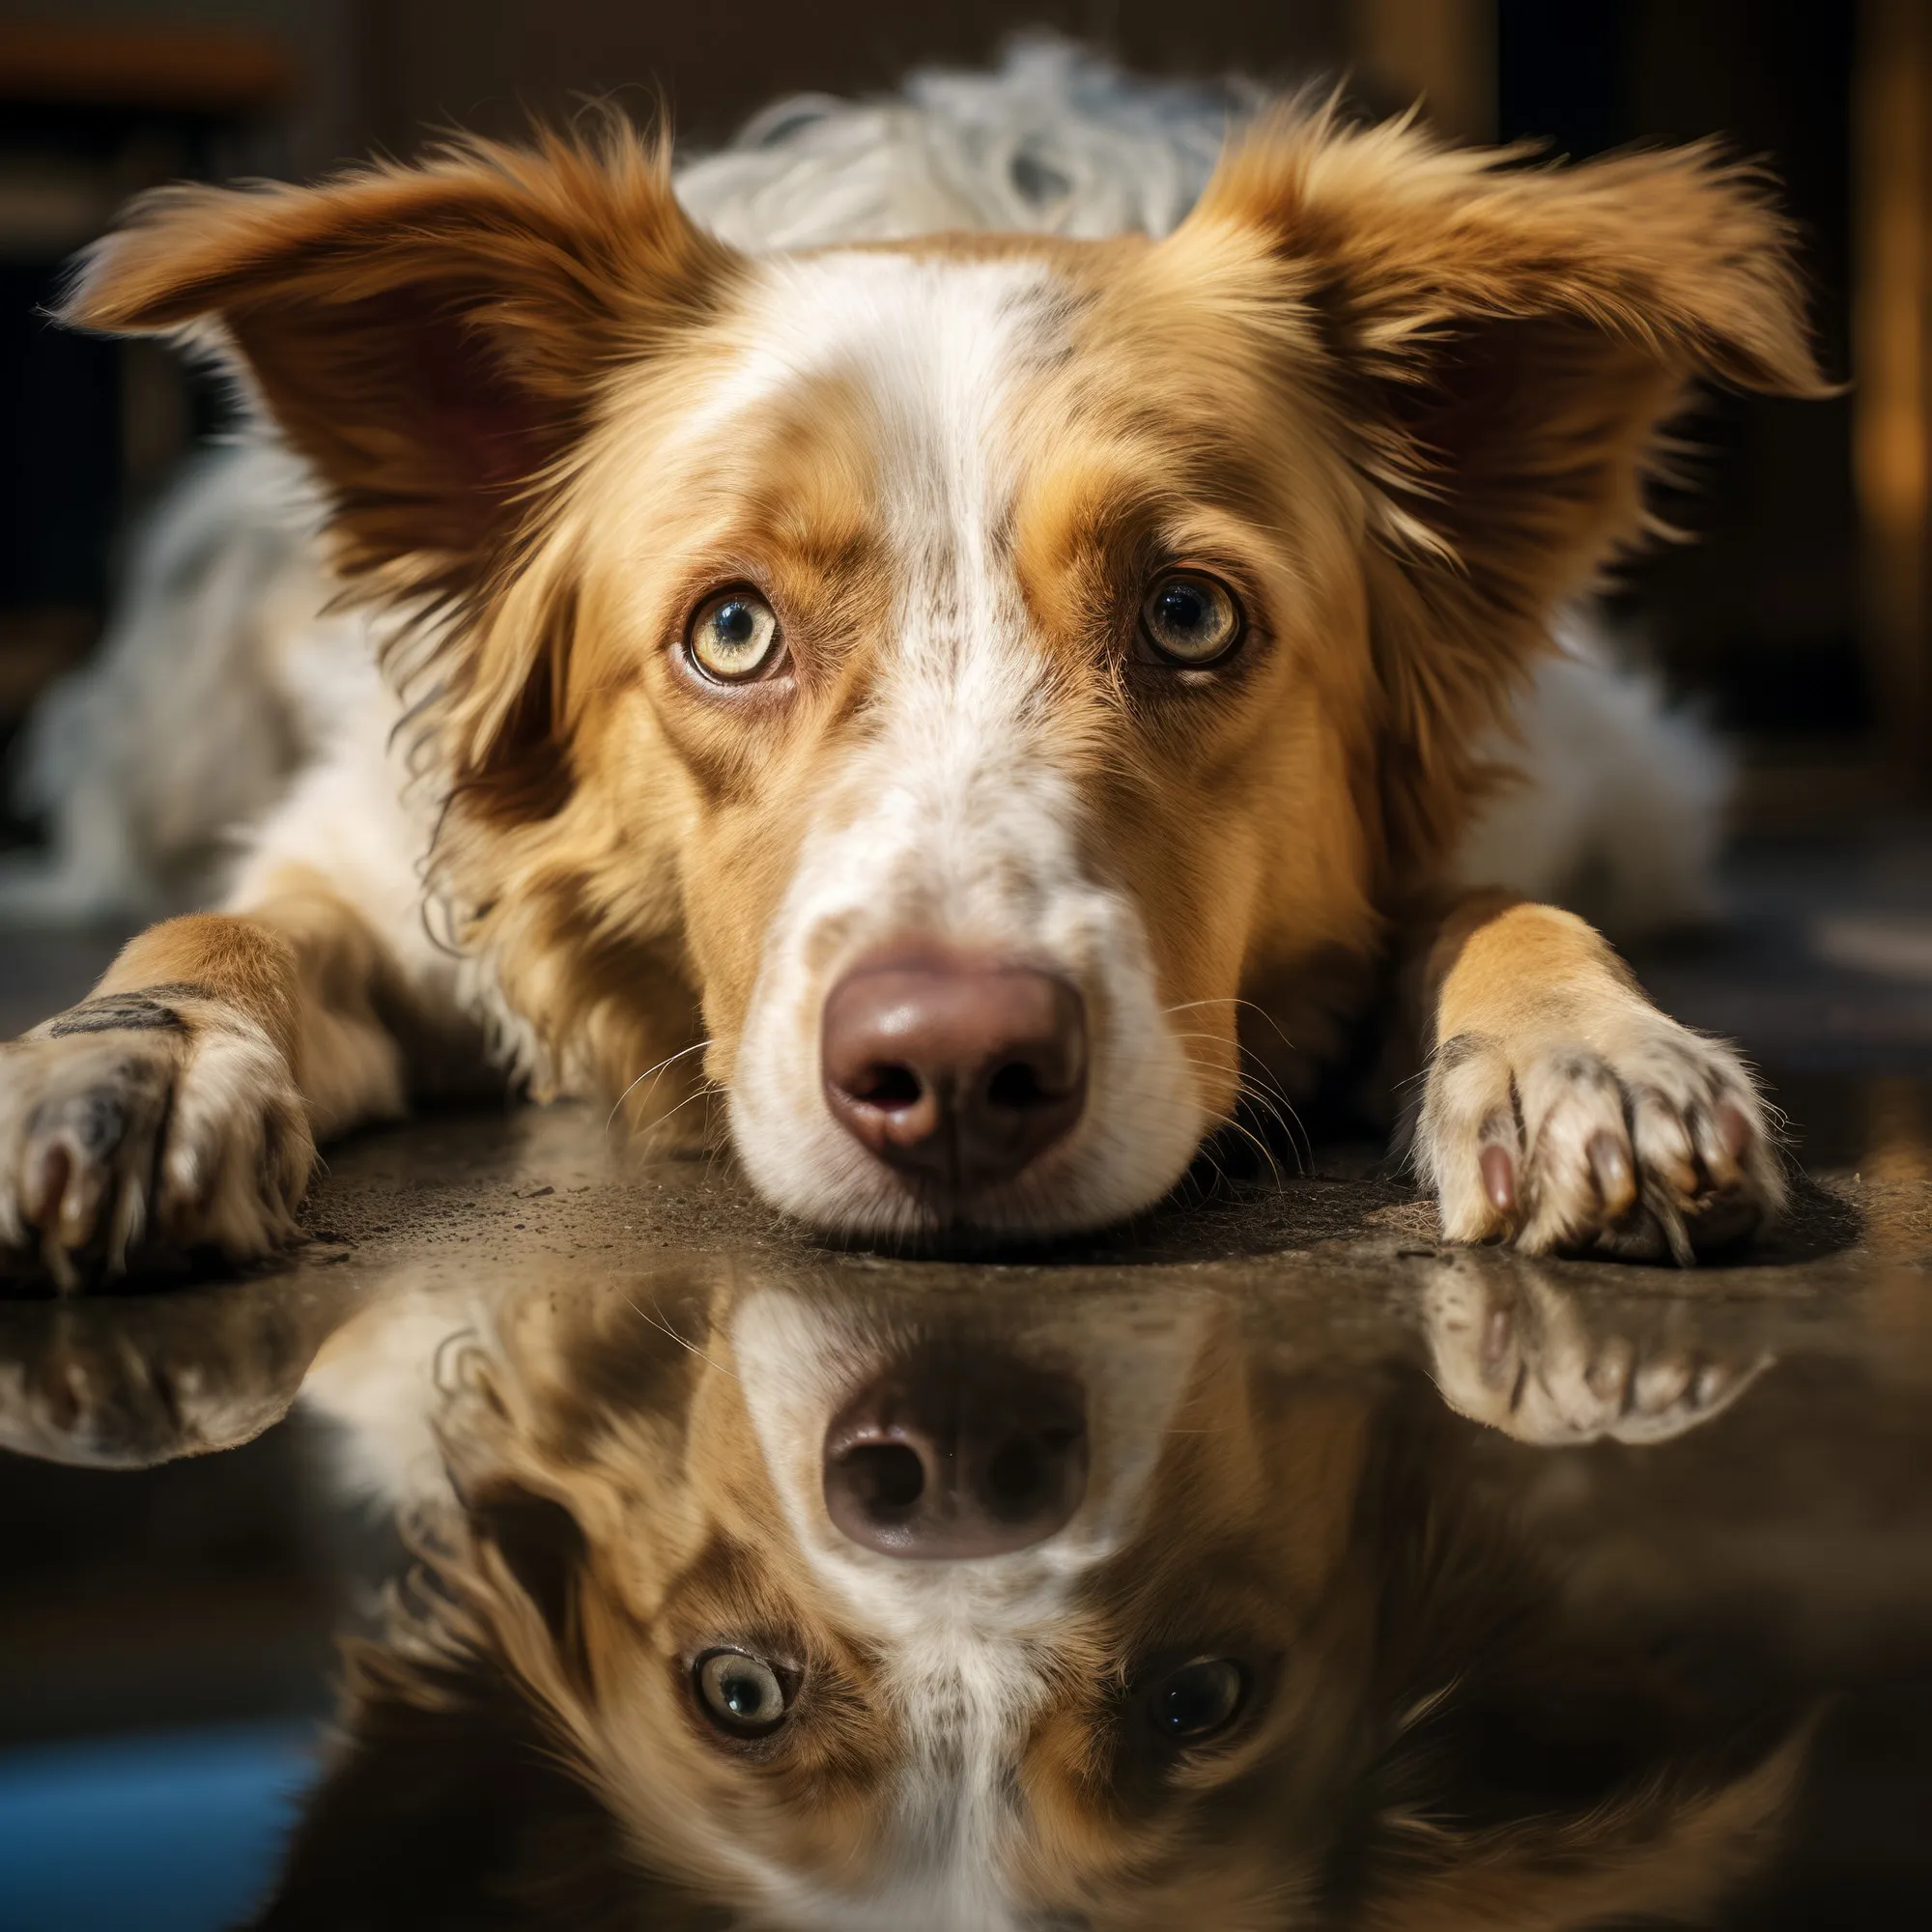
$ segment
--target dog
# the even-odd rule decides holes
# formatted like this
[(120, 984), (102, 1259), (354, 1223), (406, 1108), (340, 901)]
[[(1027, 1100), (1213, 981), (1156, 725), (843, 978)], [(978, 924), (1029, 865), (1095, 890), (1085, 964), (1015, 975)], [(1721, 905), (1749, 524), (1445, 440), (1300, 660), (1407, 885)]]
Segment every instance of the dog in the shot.
[[(1566, 1585), (1509, 1499), (1544, 1476), (1535, 1452), (1500, 1463), (1388, 1339), (1303, 1332), (1277, 1306), (1094, 1273), (1048, 1301), (1007, 1285), (974, 1295), (855, 1287), (850, 1273), (781, 1256), (766, 1264), (662, 1258), (648, 1275), (396, 1288), (325, 1344), (302, 1402), (342, 1429), (356, 1485), (405, 1514), (421, 1565), (378, 1631), (351, 1645), (345, 1725), (262, 1924), (757, 1925), (996, 1932), (1027, 1925), (1515, 1927), (1705, 1920), (1776, 1844), (1803, 1751), (1803, 1718), (1754, 1697), (1747, 1723), (1701, 1684), (1692, 1652), (1647, 1645)], [(1426, 1311), (1430, 1359), (1523, 1441), (1660, 1440), (1712, 1420), (1762, 1371), (1690, 1343), (1681, 1363), (1709, 1371), (1702, 1399), (1647, 1396), (1629, 1343), (1621, 1401), (1602, 1374), (1616, 1324), (1572, 1363), (1570, 1342), (1601, 1320), (1550, 1284), (1541, 1313), (1571, 1338), (1545, 1348), (1536, 1321), (1515, 1324), (1522, 1373), (1577, 1427), (1494, 1394), (1489, 1336), (1510, 1306), (1463, 1281), (1461, 1307)]]
[[(0, 1063), (0, 1247), (71, 1284), (171, 1245), (253, 1257), (289, 1240), (318, 1144), (495, 1058), (539, 1094), (604, 1093), (646, 1137), (716, 1099), (753, 1186), (803, 1224), (846, 1239), (1009, 1241), (1103, 1227), (1162, 1200), (1249, 1089), (1299, 1102), (1333, 1066), (1424, 1067), (1412, 1153), (1450, 1240), (1689, 1261), (1774, 1216), (1785, 1188), (1763, 1101), (1738, 1054), (1662, 1014), (1581, 918), (1460, 869), (1483, 836), (1515, 716), (1620, 743), (1613, 706), (1535, 677), (1574, 601), (1647, 526), (1644, 483), (1697, 384), (1818, 396), (1787, 226), (1757, 174), (1702, 146), (1558, 166), (1441, 144), (1413, 120), (1357, 125), (1331, 101), (1203, 106), (1063, 59), (887, 110), (806, 106), (673, 182), (666, 147), (609, 115), (516, 148), (472, 140), (306, 187), (164, 189), (87, 256), (60, 311), (76, 327), (170, 339), (232, 371), (267, 439), (219, 488), (289, 480), (283, 569), (316, 582), (279, 671), (308, 691), (281, 795), (252, 824), (218, 910), (164, 921), (130, 943), (89, 999), (8, 1046)], [(1604, 850), (1696, 848), (1708, 834), (1662, 781), (1611, 787)], [(904, 202), (892, 202), (867, 131), (890, 126), (923, 156)], [(1362, 1061), (1363, 1029), (1397, 1042), (1392, 1059)], [(1238, 124), (1210, 172), (1206, 127)]]

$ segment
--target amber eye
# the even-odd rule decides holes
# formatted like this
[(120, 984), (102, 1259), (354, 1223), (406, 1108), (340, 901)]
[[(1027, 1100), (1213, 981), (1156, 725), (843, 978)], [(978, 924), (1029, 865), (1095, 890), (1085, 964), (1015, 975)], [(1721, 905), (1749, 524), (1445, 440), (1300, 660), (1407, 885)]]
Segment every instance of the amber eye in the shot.
[(687, 638), (687, 651), (692, 662), (704, 676), (723, 683), (745, 683), (765, 674), (779, 662), (783, 638), (774, 611), (756, 591), (740, 586), (717, 593), (703, 603), (693, 616)]
[(762, 1737), (776, 1730), (787, 1716), (788, 1700), (782, 1681), (770, 1663), (748, 1653), (721, 1647), (703, 1654), (693, 1667), (693, 1686), (707, 1716), (722, 1728), (739, 1737)]
[(1171, 1746), (1184, 1747), (1203, 1743), (1227, 1729), (1239, 1714), (1246, 1700), (1249, 1675), (1240, 1663), (1229, 1659), (1198, 1659), (1174, 1671), (1153, 1687), (1146, 1708), (1156, 1736)]
[(1142, 620), (1145, 637), (1158, 660), (1192, 668), (1208, 666), (1228, 657), (1240, 642), (1244, 626), (1242, 608), (1225, 584), (1201, 573), (1177, 571), (1157, 578), (1143, 606)]

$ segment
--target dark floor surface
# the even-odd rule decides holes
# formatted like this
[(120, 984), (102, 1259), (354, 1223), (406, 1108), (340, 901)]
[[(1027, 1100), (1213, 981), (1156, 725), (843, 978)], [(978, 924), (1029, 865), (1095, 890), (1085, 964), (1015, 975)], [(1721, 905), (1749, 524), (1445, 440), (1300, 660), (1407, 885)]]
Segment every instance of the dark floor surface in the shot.
[[(1801, 1854), (1817, 1868), (1792, 1898), (1837, 1897), (1847, 1926), (1897, 1922), (1885, 1899), (1932, 1899), (1913, 1818), (1932, 1811), (1932, 827), (1905, 820), (1860, 836), (1748, 844), (1730, 867), (1733, 919), (1719, 934), (1644, 956), (1639, 970), (1662, 1003), (1687, 1021), (1737, 1038), (1768, 1072), (1806, 1174), (1790, 1223), (1747, 1258), (1692, 1274), (1586, 1263), (1530, 1264), (1441, 1247), (1431, 1207), (1355, 1150), (1323, 1151), (1308, 1171), (1153, 1214), (1105, 1239), (1000, 1266), (890, 1264), (815, 1249), (757, 1205), (723, 1163), (685, 1159), (627, 1172), (605, 1144), (598, 1117), (571, 1108), (435, 1116), (333, 1149), (303, 1213), (311, 1239), (287, 1264), (240, 1281), (171, 1284), (90, 1303), (0, 1302), (0, 1433), (24, 1455), (0, 1463), (0, 1741), (327, 1708), (331, 1633), (363, 1569), (365, 1532), (322, 1495), (314, 1427), (283, 1416), (323, 1336), (397, 1282), (630, 1280), (696, 1259), (776, 1280), (1071, 1294), (1125, 1283), (1264, 1306), (1285, 1334), (1320, 1331), (1325, 1348), (1432, 1330), (1421, 1312), (1471, 1293), (1540, 1332), (1691, 1337), (1699, 1361), (1779, 1358), (1779, 1372), (1708, 1435), (1700, 1504), (1679, 1498), (1623, 1547), (1603, 1523), (1584, 1565), (1668, 1563), (1714, 1600), (1754, 1591), (1809, 1631), (1803, 1669), (1842, 1702), (1818, 1761), (1830, 1769)], [(79, 994), (113, 948), (110, 939), (0, 937), (0, 1035)], [(1739, 1924), (1826, 1923), (1761, 1901)], [(1862, 1860), (1877, 1889), (1858, 1905), (1843, 1876)], [(1818, 1453), (1807, 1472), (1790, 1447), (1808, 1433)]]
[[(1793, 1220), (1743, 1268), (1703, 1272), (1697, 1293), (1837, 1293), (1866, 1282), (1875, 1255), (1921, 1265), (1932, 1253), (1932, 822), (1903, 817), (1861, 831), (1747, 842), (1728, 867), (1729, 918), (1719, 929), (1642, 955), (1639, 969), (1659, 1001), (1685, 1021), (1739, 1039), (1769, 1075), (1797, 1156), (1821, 1185), (1801, 1187)], [(0, 1575), (0, 1738), (196, 1712), (250, 1711), (313, 1697), (329, 1616), (333, 1526), (282, 1503), (303, 1450), (291, 1432), (273, 1433), (241, 1455), (164, 1469), (128, 1487), (89, 1472), (8, 1465), (0, 1490), (0, 1545), (15, 1556)], [(329, 1292), (414, 1262), (454, 1268), (522, 1255), (552, 1264), (575, 1255), (604, 1265), (667, 1245), (786, 1250), (795, 1240), (719, 1166), (679, 1162), (622, 1178), (582, 1116), (487, 1110), (363, 1135), (332, 1151), (303, 1211), (314, 1240), (293, 1264), (289, 1292)], [(1269, 1258), (1317, 1258), (1329, 1292), (1371, 1292), (1435, 1247), (1434, 1211), (1399, 1179), (1369, 1177), (1370, 1150), (1321, 1150), (1313, 1172), (1238, 1189), (1191, 1210), (1164, 1212), (1058, 1260), (1110, 1265), (1179, 1264), (1239, 1284)], [(0, 1037), (78, 997), (114, 952), (112, 934), (0, 934)], [(52, 1310), (0, 1305), (0, 1321), (30, 1326), (60, 1319)], [(135, 1629), (120, 1613), (130, 1594), (145, 1605)]]

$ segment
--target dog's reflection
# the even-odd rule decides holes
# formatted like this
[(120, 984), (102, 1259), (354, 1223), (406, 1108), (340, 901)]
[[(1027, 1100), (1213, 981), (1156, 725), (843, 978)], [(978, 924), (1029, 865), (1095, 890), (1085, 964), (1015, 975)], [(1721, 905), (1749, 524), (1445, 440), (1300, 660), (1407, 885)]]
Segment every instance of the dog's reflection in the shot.
[[(1741, 1729), (1665, 1668), (1588, 1628), (1470, 1470), (1478, 1438), (1413, 1368), (1299, 1349), (1217, 1298), (1068, 1292), (1009, 1303), (940, 1293), (834, 1294), (829, 1284), (698, 1269), (644, 1285), (392, 1300), (329, 1346), (310, 1386), (402, 1486), (423, 1563), (379, 1638), (353, 1648), (348, 1742), (300, 1833), (269, 1926), (420, 1924), (1006, 1927), (1554, 1926), (1700, 1915), (1754, 1862), (1795, 1776), (1789, 1724)], [(1437, 1374), (1462, 1346), (1453, 1306), (1431, 1316)]]

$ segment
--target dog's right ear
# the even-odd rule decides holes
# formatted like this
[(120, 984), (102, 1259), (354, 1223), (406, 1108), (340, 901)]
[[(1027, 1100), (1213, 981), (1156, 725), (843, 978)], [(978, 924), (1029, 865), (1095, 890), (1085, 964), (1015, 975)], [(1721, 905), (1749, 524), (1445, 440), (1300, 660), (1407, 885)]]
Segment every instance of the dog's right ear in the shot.
[(567, 1675), (580, 1685), (587, 1675), (581, 1617), (581, 1590), (589, 1549), (582, 1526), (564, 1504), (513, 1482), (499, 1480), (461, 1498), (476, 1551), (492, 1550), (500, 1563), (502, 1576), (524, 1595), (539, 1615)]
[(418, 1932), (425, 1926), (520, 1927), (525, 1932), (645, 1924), (668, 1932), (719, 1932), (734, 1919), (671, 1876), (648, 1869), (606, 1809), (555, 1751), (554, 1742), (505, 1686), (481, 1674), (417, 1685), (415, 1701), (392, 1691), (358, 1699), (291, 1837), (270, 1899), (250, 1922), (251, 1932)]
[(445, 147), (422, 166), (375, 165), (313, 188), (172, 186), (136, 202), (126, 225), (88, 252), (59, 311), (64, 321), (92, 330), (167, 335), (228, 359), (329, 489), (342, 567), (400, 591), (447, 597), (475, 589), (510, 530), (594, 416), (609, 379), (718, 310), (735, 280), (740, 258), (690, 222), (672, 196), (666, 150), (613, 116), (580, 136), (546, 136), (526, 150), (477, 141)]

